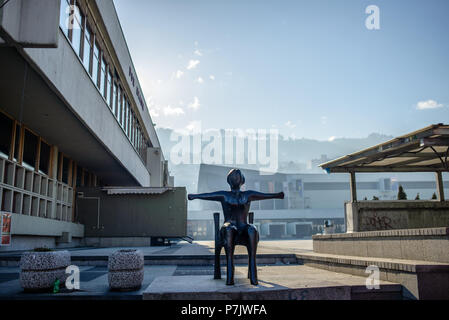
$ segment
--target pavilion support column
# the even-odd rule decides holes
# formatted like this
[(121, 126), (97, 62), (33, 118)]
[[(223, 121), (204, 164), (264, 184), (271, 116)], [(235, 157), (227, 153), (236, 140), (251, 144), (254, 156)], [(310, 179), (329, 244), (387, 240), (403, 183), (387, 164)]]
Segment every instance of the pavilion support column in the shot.
[(350, 186), (351, 198), (351, 202), (357, 202), (357, 196), (356, 183), (356, 179), (355, 172), (350, 172)]
[(442, 176), (442, 172), (438, 171), (440, 172), (436, 172), (436, 183), (438, 199), (441, 202), (445, 201), (444, 193), (444, 189)]

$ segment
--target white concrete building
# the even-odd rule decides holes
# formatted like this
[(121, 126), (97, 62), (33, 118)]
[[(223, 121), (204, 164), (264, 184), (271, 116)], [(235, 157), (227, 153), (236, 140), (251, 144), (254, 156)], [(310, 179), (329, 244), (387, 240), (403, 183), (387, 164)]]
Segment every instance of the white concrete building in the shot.
[(6, 3), (0, 11), (0, 213), (12, 213), (12, 244), (0, 250), (23, 249), (45, 245), (51, 247), (64, 240), (63, 234), (70, 234), (73, 240), (69, 245), (76, 245), (84, 236), (84, 226), (78, 223), (75, 214), (76, 187), (124, 186), (141, 187), (167, 187), (173, 183), (149, 113), (114, 5), (112, 0), (14, 0)]

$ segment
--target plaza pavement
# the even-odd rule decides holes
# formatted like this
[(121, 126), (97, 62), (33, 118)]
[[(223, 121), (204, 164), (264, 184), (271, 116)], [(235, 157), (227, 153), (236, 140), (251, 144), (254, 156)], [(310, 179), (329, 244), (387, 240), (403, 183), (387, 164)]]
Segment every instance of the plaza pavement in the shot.
[[(107, 260), (104, 260), (96, 265), (80, 265), (80, 291), (70, 292), (63, 288), (59, 294), (45, 293), (25, 293), (20, 286), (19, 277), (20, 268), (18, 266), (0, 267), (0, 300), (16, 299), (20, 300), (37, 299), (132, 299), (141, 300), (145, 292), (157, 277), (160, 284), (164, 279), (185, 284), (196, 279), (202, 279), (204, 283), (210, 283), (224, 287), (217, 290), (222, 292), (226, 289), (224, 284), (225, 266), (221, 267), (223, 280), (210, 281), (213, 277), (213, 264), (203, 265), (176, 264), (152, 265), (144, 264), (144, 281), (140, 290), (131, 292), (111, 292), (108, 287)], [(236, 278), (242, 284), (237, 287), (248, 293), (255, 290), (264, 291), (274, 288), (293, 289), (300, 297), (312, 288), (318, 292), (317, 298), (325, 298), (330, 294), (336, 299), (335, 293), (324, 288), (346, 288), (346, 296), (341, 298), (347, 298), (348, 288), (364, 288), (366, 278), (326, 271), (301, 265), (294, 265), (281, 259), (269, 264), (259, 263), (258, 269), (260, 284), (256, 289), (242, 282), (246, 280), (247, 264), (236, 264)], [(174, 261), (183, 257), (206, 256), (213, 256), (214, 250), (214, 241), (197, 241), (192, 244), (183, 241), (168, 247), (138, 247), (144, 254), (146, 258), (166, 256), (173, 257)], [(276, 241), (260, 241), (257, 255), (279, 255), (279, 256), (312, 251), (312, 240), (280, 240)], [(69, 250), (73, 261), (88, 257), (104, 257), (121, 248), (76, 248)], [(392, 283), (382, 282), (387, 290), (397, 294), (399, 288)], [(246, 248), (237, 245), (235, 255), (246, 255)], [(19, 259), (21, 252), (13, 252), (8, 254)], [(7, 253), (0, 253), (0, 260), (8, 255)], [(152, 290), (160, 290), (155, 282)], [(231, 289), (234, 293), (237, 288)]]

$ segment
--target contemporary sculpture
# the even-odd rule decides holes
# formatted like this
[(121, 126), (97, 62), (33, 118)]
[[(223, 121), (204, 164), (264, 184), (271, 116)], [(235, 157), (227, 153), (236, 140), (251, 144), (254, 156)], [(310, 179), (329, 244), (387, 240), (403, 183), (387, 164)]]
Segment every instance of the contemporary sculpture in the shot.
[(221, 277), (219, 258), (223, 246), (225, 248), (227, 263), (227, 278), (226, 285), (234, 285), (234, 250), (236, 245), (243, 245), (247, 247), (249, 259), (249, 277), (252, 285), (258, 285), (257, 275), (256, 256), (257, 246), (259, 239), (259, 235), (257, 229), (254, 225), (248, 223), (247, 219), (251, 201), (271, 199), (284, 199), (284, 193), (262, 193), (254, 191), (241, 191), (240, 188), (245, 182), (245, 178), (239, 169), (233, 169), (228, 174), (227, 181), (231, 188), (231, 191), (220, 191), (211, 193), (199, 194), (189, 194), (187, 199), (192, 200), (196, 199), (213, 201), (217, 201), (221, 203), (224, 215), (224, 224), (220, 230), (220, 240), (215, 249), (216, 260), (214, 278), (219, 280)]

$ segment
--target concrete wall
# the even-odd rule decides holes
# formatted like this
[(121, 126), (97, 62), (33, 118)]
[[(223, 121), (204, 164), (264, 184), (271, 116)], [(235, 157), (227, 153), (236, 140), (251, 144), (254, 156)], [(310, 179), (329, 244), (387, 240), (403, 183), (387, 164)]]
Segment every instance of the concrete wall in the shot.
[[(77, 208), (77, 217), (79, 221), (85, 225), (85, 236), (90, 238), (139, 237), (182, 237), (187, 235), (187, 213), (186, 192), (185, 188), (177, 188), (171, 189), (161, 194), (141, 194), (107, 195), (107, 193), (98, 189), (86, 189), (82, 188), (77, 191), (83, 193), (83, 198), (78, 197), (76, 202)], [(98, 215), (98, 204), (100, 209)]]
[(54, 248), (58, 246), (58, 241), (64, 232), (71, 233), (72, 241), (63, 245), (70, 247), (78, 245), (81, 238), (84, 237), (84, 225), (68, 222), (18, 214), (11, 214), (11, 229), (12, 241), (11, 246), (0, 247), (0, 251), (26, 250), (33, 249), (37, 247), (45, 247)]
[(353, 203), (349, 202), (345, 203), (345, 211), (346, 227), (348, 232), (386, 230), (403, 229), (428, 228), (445, 227), (449, 227), (449, 202), (429, 201), (410, 201), (361, 201)]
[(0, 10), (0, 29), (3, 29), (13, 41), (18, 43), (23, 46), (34, 47), (57, 47), (58, 41), (58, 35), (57, 33), (59, 21), (60, 0), (42, 0), (38, 1), (20, 0), (11, 1)]

